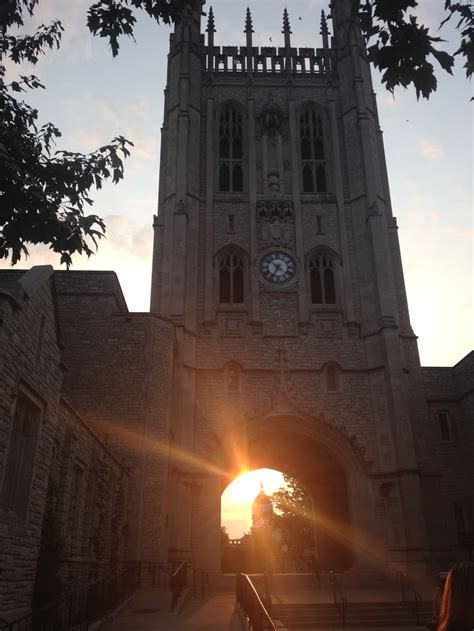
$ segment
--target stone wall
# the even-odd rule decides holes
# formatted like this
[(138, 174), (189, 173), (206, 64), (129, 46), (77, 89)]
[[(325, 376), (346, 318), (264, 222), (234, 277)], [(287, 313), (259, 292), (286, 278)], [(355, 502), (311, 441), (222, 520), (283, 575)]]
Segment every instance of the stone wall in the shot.
[[(34, 403), (40, 412), (38, 427), (32, 428), (36, 433), (36, 445), (32, 448), (33, 466), (26, 515), (18, 515), (1, 501), (0, 506), (0, 567), (0, 612), (4, 615), (19, 613), (28, 610), (31, 605), (53, 442), (58, 426), (58, 409), (63, 377), (60, 348), (57, 335), (51, 278), (52, 268), (47, 266), (40, 268), (34, 268), (28, 272), (0, 272), (0, 479), (2, 498), (5, 491), (8, 454), (12, 448), (13, 422), (18, 397), (26, 397)], [(43, 315), (44, 321), (42, 339), (40, 344), (40, 328)], [(27, 463), (22, 463), (23, 467), (17, 471), (22, 473)]]
[(54, 455), (51, 465), (50, 482), (55, 490), (53, 500), (54, 516), (60, 535), (62, 550), (61, 578), (68, 590), (73, 590), (80, 585), (94, 580), (110, 571), (113, 564), (123, 559), (126, 542), (125, 514), (128, 495), (129, 477), (127, 470), (67, 401), (61, 397), (60, 411), (60, 424), (54, 438)]
[(128, 558), (154, 560), (162, 557), (160, 534), (165, 519), (164, 502), (168, 465), (168, 448), (174, 343), (174, 326), (165, 319), (149, 314), (130, 314), (121, 300), (120, 286), (114, 273), (75, 272), (56, 274), (57, 299), (62, 338), (65, 345), (64, 362), (67, 369), (64, 387), (65, 395), (88, 423), (126, 464), (131, 474), (130, 498), (127, 519), (129, 534), (126, 553)]
[[(62, 397), (63, 373), (61, 343), (59, 339), (53, 270), (48, 265), (25, 272), (0, 272), (0, 533), (2, 544), (0, 548), (0, 617), (15, 618), (30, 610), (36, 573), (39, 566), (41, 588), (47, 582), (43, 579), (54, 559), (58, 560), (58, 574), (65, 590), (71, 590), (106, 571), (111, 562), (122, 557), (124, 545), (123, 529), (127, 496), (128, 477), (123, 466), (66, 400)], [(26, 452), (19, 439), (17, 410), (26, 401), (30, 401), (38, 412), (33, 421), (39, 424), (28, 428), (27, 435), (34, 437)], [(52, 545), (44, 562), (39, 558), (40, 540), (43, 546)], [(26, 512), (22, 511), (17, 499), (20, 493), (25, 496)], [(11, 463), (12, 452), (18, 455), (18, 462), (13, 476)], [(60, 590), (42, 595), (47, 599), (59, 597)], [(7, 493), (7, 486), (14, 489), (14, 495)], [(30, 475), (28, 465), (32, 460), (33, 464)]]
[[(449, 562), (454, 558), (466, 558), (466, 552), (455, 548), (458, 542), (458, 527), (455, 516), (455, 504), (463, 506), (466, 530), (474, 530), (474, 380), (474, 352), (471, 352), (452, 368), (440, 367), (428, 367), (422, 369), (432, 431), (424, 437), (425, 441), (431, 439), (432, 464), (437, 464), (437, 473), (425, 481), (425, 499), (427, 506), (427, 521), (433, 545), (433, 551), (440, 563)], [(446, 413), (449, 420), (449, 440), (442, 436), (439, 418), (439, 413)]]

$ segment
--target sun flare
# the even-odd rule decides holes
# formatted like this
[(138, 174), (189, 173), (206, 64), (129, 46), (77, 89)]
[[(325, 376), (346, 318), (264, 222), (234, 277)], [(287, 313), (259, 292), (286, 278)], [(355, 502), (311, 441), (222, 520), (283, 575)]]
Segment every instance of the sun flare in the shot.
[(283, 474), (275, 470), (264, 468), (243, 473), (229, 484), (222, 495), (221, 502), (221, 524), (225, 526), (228, 533), (231, 538), (236, 538), (241, 537), (244, 533), (249, 531), (251, 526), (251, 512), (252, 504), (260, 489), (260, 485), (262, 482), (266, 494), (270, 495), (280, 488), (285, 485)]

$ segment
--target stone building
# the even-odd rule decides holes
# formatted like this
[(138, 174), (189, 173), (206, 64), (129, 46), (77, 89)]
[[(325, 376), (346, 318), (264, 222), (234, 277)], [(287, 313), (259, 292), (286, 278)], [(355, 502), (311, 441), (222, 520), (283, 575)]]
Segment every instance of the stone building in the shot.
[[(49, 481), (58, 470), (58, 513), (65, 542), (64, 560), (71, 580), (87, 580), (83, 568), (115, 560), (189, 560), (212, 576), (220, 574), (220, 497), (226, 485), (245, 468), (275, 467), (302, 481), (312, 494), (315, 512), (315, 544), (322, 567), (341, 570), (396, 563), (414, 573), (444, 567), (463, 555), (457, 535), (474, 530), (474, 352), (451, 368), (422, 368), (409, 316), (395, 219), (392, 215), (382, 140), (368, 62), (360, 30), (350, 16), (350, 0), (332, 0), (332, 38), (324, 14), (317, 48), (293, 48), (288, 13), (284, 10), (282, 47), (254, 47), (251, 11), (245, 17), (245, 41), (234, 46), (216, 46), (214, 16), (209, 8), (206, 36), (201, 33), (200, 16), (188, 10), (171, 35), (162, 140), (158, 213), (154, 220), (154, 251), (150, 313), (129, 313), (114, 272), (54, 272), (47, 266), (24, 272), (0, 271), (0, 564), (0, 617), (30, 608)], [(106, 525), (100, 554), (93, 542), (98, 518)], [(119, 511), (116, 499), (122, 488), (124, 499)]]
[(473, 353), (452, 369), (421, 369), (416, 338), (410, 324), (396, 224), (392, 213), (382, 137), (364, 42), (358, 24), (351, 18), (349, 0), (331, 2), (332, 38), (324, 14), (317, 48), (293, 48), (289, 15), (284, 10), (281, 46), (255, 47), (251, 14), (247, 11), (242, 42), (217, 47), (213, 11), (208, 9), (206, 36), (202, 35), (199, 16), (189, 12), (171, 35), (163, 122), (158, 214), (154, 221), (155, 240), (150, 311), (172, 320), (175, 326), (177, 345), (174, 383), (176, 406), (172, 423), (177, 453), (192, 453), (204, 466), (175, 461), (169, 479), (168, 537), (170, 549), (186, 554), (200, 567), (219, 572), (219, 504), (222, 491), (244, 462), (247, 468), (268, 467), (288, 472), (311, 490), (315, 509), (315, 544), (323, 568), (344, 569), (394, 562), (418, 571), (449, 563), (455, 556), (456, 530), (472, 530), (473, 473)]
[[(63, 273), (54, 274), (50, 266), (33, 268), (29, 271), (1, 271), (0, 276), (0, 481), (0, 617), (14, 617), (31, 609), (36, 572), (46, 570), (39, 562), (40, 543), (48, 554), (60, 560), (58, 578), (71, 588), (92, 580), (115, 559), (122, 557), (124, 516), (130, 473), (92, 429), (67, 398), (65, 383), (66, 366), (64, 362), (58, 314), (57, 280)], [(51, 565), (55, 560), (50, 558), (44, 562)]]
[(252, 529), (255, 530), (268, 526), (271, 520), (273, 513), (273, 507), (271, 498), (265, 493), (263, 483), (261, 482), (259, 491), (252, 504)]

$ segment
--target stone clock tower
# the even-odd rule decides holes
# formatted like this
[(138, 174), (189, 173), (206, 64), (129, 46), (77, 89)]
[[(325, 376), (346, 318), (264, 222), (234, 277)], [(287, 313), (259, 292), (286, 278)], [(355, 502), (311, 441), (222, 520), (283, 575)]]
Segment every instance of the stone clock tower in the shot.
[(213, 8), (208, 8), (206, 34), (201, 33), (201, 17), (189, 9), (171, 35), (162, 140), (158, 213), (155, 219), (151, 311), (173, 321), (177, 333), (170, 443), (172, 443), (165, 540), (169, 558), (191, 558), (197, 568), (220, 572), (220, 493), (243, 468), (271, 467), (291, 474), (309, 487), (314, 501), (315, 543), (323, 567), (344, 569), (394, 561), (423, 567), (430, 559), (422, 497), (429, 473), (428, 457), (415, 435), (428, 423), (416, 339), (410, 326), (395, 219), (392, 214), (382, 138), (366, 52), (359, 27), (350, 15), (350, 0), (331, 1), (332, 37), (323, 12), (319, 40), (313, 49), (292, 46), (290, 18), (284, 9), (281, 46), (255, 47), (251, 12), (247, 10), (242, 41), (230, 46), (216, 46)]

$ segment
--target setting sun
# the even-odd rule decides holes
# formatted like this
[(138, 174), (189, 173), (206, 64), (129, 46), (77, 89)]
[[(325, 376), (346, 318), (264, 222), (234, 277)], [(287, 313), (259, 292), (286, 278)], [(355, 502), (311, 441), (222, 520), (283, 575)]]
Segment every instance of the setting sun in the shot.
[(285, 485), (283, 474), (275, 470), (264, 468), (243, 473), (231, 483), (227, 487), (222, 495), (221, 502), (221, 524), (226, 527), (227, 532), (231, 538), (238, 538), (250, 530), (251, 524), (251, 510), (252, 504), (260, 489), (260, 483), (263, 483), (264, 490), (269, 496), (281, 487)]

